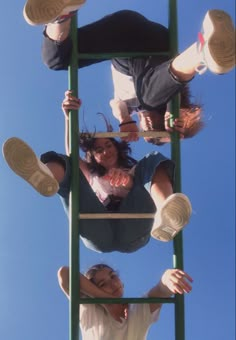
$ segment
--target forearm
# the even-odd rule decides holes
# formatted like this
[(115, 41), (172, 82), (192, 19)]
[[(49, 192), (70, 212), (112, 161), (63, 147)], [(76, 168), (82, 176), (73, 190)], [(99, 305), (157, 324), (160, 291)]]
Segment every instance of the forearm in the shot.
[[(83, 294), (91, 297), (102, 298), (107, 298), (111, 297), (111, 296), (103, 291), (98, 287), (95, 285), (82, 274), (80, 272), (79, 280), (80, 280), (79, 284), (80, 294)], [(61, 267), (58, 272), (58, 281), (61, 288), (65, 295), (69, 298), (69, 267)]]
[[(191, 282), (192, 284), (193, 280), (187, 273), (180, 269), (169, 269), (164, 272), (164, 273), (161, 278), (160, 282), (154, 287), (150, 290), (148, 296), (151, 297), (157, 297), (164, 298), (169, 297), (174, 294), (180, 294), (189, 293), (192, 289)], [(155, 310), (158, 306), (158, 304), (150, 304), (150, 311)]]
[(131, 120), (130, 114), (129, 113), (128, 108), (125, 102), (125, 101), (120, 100), (116, 99), (112, 99), (110, 102), (110, 105), (112, 109), (112, 113), (115, 118), (121, 123), (123, 123)]
[(69, 156), (69, 120), (67, 116), (65, 116), (65, 147), (66, 155)]
[(164, 298), (169, 297), (173, 295), (173, 292), (165, 285), (161, 281), (149, 291), (148, 296), (151, 297), (157, 297)]
[[(157, 285), (150, 290), (148, 294), (148, 297), (167, 298), (174, 294), (160, 281)], [(152, 313), (158, 309), (161, 308), (162, 303), (151, 303), (149, 304), (150, 310), (151, 314)]]

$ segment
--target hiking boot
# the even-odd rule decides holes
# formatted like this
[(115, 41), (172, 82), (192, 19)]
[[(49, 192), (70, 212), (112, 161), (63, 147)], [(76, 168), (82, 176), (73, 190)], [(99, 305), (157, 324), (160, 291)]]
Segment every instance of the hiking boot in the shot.
[(154, 219), (154, 223), (152, 228), (151, 235), (154, 238), (163, 241), (169, 241), (173, 239), (184, 227), (189, 221), (192, 211), (191, 204), (187, 196), (181, 193), (174, 193), (167, 198), (164, 202), (162, 208), (156, 214)]
[(51, 23), (60, 23), (66, 20), (75, 14), (78, 9), (84, 4), (86, 0), (28, 0), (25, 5), (23, 11), (23, 15), (27, 23), (31, 25), (41, 25)]
[(5, 142), (3, 146), (3, 154), (5, 159), (9, 166), (17, 175), (21, 177), (31, 185), (38, 192), (42, 195), (47, 196), (52, 196), (57, 193), (59, 187), (58, 183), (51, 172), (46, 165), (41, 162), (37, 157), (34, 152), (25, 142), (18, 138), (12, 137)]
[(202, 58), (201, 62), (201, 66), (197, 67), (196, 71), (200, 74), (204, 73), (208, 69), (212, 72), (218, 74), (223, 74), (228, 72), (235, 67), (235, 30), (234, 25), (230, 16), (225, 12), (221, 10), (209, 10), (206, 14), (203, 22), (203, 26), (202, 31), (199, 35), (198, 50)]

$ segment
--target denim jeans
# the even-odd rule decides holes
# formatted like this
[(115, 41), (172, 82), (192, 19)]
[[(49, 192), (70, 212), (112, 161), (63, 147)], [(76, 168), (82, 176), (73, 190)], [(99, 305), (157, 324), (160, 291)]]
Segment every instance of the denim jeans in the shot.
[[(79, 230), (80, 236), (85, 246), (95, 251), (102, 252), (109, 252), (116, 251), (128, 253), (136, 251), (147, 244), (150, 238), (150, 233), (154, 219), (137, 219), (93, 219), (79, 220)], [(172, 183), (174, 183), (174, 163), (158, 152), (154, 152), (147, 155), (139, 161), (135, 169), (133, 186), (126, 197), (122, 201), (117, 213), (155, 213), (156, 209), (155, 205), (150, 195), (151, 184), (153, 176), (158, 166), (163, 163), (166, 167), (166, 170)], [(79, 172), (79, 209), (80, 213), (107, 213), (106, 209), (99, 200), (81, 171)], [(60, 184), (60, 188), (58, 192), (62, 200), (66, 212), (68, 212), (69, 204), (69, 199), (71, 172), (70, 158), (64, 155), (58, 154), (54, 152), (49, 152), (40, 156), (41, 160), (45, 163), (52, 161), (64, 161), (65, 167), (65, 174), (64, 179)]]

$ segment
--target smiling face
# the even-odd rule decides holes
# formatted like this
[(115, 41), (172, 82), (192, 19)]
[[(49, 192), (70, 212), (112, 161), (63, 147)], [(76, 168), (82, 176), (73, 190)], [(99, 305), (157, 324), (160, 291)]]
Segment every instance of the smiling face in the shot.
[(96, 162), (102, 166), (107, 170), (118, 167), (118, 151), (117, 149), (111, 140), (107, 138), (100, 138), (96, 139), (92, 153), (94, 157)]
[(120, 279), (118, 275), (111, 268), (107, 268), (105, 267), (95, 272), (93, 279), (94, 280), (92, 280), (94, 284), (105, 292), (114, 296), (115, 297), (119, 298), (123, 296), (123, 284)]

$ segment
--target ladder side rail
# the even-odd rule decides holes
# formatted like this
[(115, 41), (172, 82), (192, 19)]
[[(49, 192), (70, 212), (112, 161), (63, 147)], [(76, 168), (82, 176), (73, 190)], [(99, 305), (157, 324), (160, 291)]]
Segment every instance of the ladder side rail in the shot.
[[(72, 167), (71, 186), (70, 190), (69, 209), (69, 290), (70, 294), (69, 307), (69, 340), (78, 340), (79, 334), (79, 267), (79, 228), (78, 224), (79, 202), (79, 182), (78, 159), (78, 133), (79, 129), (78, 114), (78, 110), (71, 110), (69, 114), (69, 149)], [(78, 96), (78, 68), (77, 47), (78, 43), (77, 30), (77, 15), (72, 18), (71, 25), (71, 32), (70, 32), (73, 43), (73, 48), (71, 60), (68, 72), (68, 81), (69, 89), (73, 91), (74, 96)]]
[[(78, 202), (79, 185), (78, 162), (78, 118), (77, 111), (72, 111), (69, 115), (70, 145), (70, 155), (72, 162), (72, 176), (70, 198), (70, 236), (69, 234), (70, 244), (69, 258), (70, 266), (70, 318), (70, 340), (77, 340), (79, 332), (78, 328), (79, 310), (78, 305), (83, 301), (79, 297), (79, 250), (79, 238), (78, 213), (79, 209)], [(73, 16), (72, 23), (71, 35), (73, 42), (73, 50), (71, 64), (69, 68), (69, 89), (73, 89), (75, 96), (78, 92), (78, 81), (77, 30), (77, 16)], [(165, 299), (165, 302), (175, 303), (175, 330), (176, 340), (184, 340), (184, 297), (176, 294), (175, 298)], [(169, 21), (170, 37), (171, 55), (176, 55), (177, 51), (177, 11), (176, 0), (169, 0)], [(175, 132), (171, 137), (171, 158), (176, 162), (176, 181), (174, 191), (181, 192), (180, 169), (180, 144), (178, 136)], [(182, 232), (174, 240), (174, 267), (183, 268)], [(177, 117), (179, 108), (179, 99), (175, 98), (171, 104), (172, 111)], [(121, 301), (123, 300), (136, 303), (140, 303), (140, 298), (122, 298)], [(126, 53), (117, 54), (116, 52), (116, 56), (125, 56), (145, 55), (145, 53), (136, 54)], [(101, 55), (94, 55), (94, 58), (100, 58)], [(87, 303), (94, 303), (96, 299), (91, 300)], [(111, 54), (107, 55), (107, 59), (111, 59)], [(92, 56), (87, 54), (84, 58), (91, 57)], [(152, 301), (148, 297), (147, 302)]]
[[(170, 49), (172, 58), (178, 54), (178, 31), (177, 8), (177, 0), (169, 0), (169, 21), (170, 43)], [(179, 136), (177, 132), (171, 133), (171, 157), (174, 162), (176, 166), (175, 171), (175, 179), (174, 192), (181, 192), (181, 152)], [(175, 340), (185, 340), (185, 329), (184, 306), (184, 296), (176, 293), (175, 314)], [(183, 242), (182, 231), (174, 238), (173, 245), (174, 250), (173, 259), (173, 264), (174, 268), (184, 269), (183, 266)], [(180, 101), (178, 94), (171, 102), (171, 111), (173, 114), (173, 118), (178, 117), (179, 113)]]

